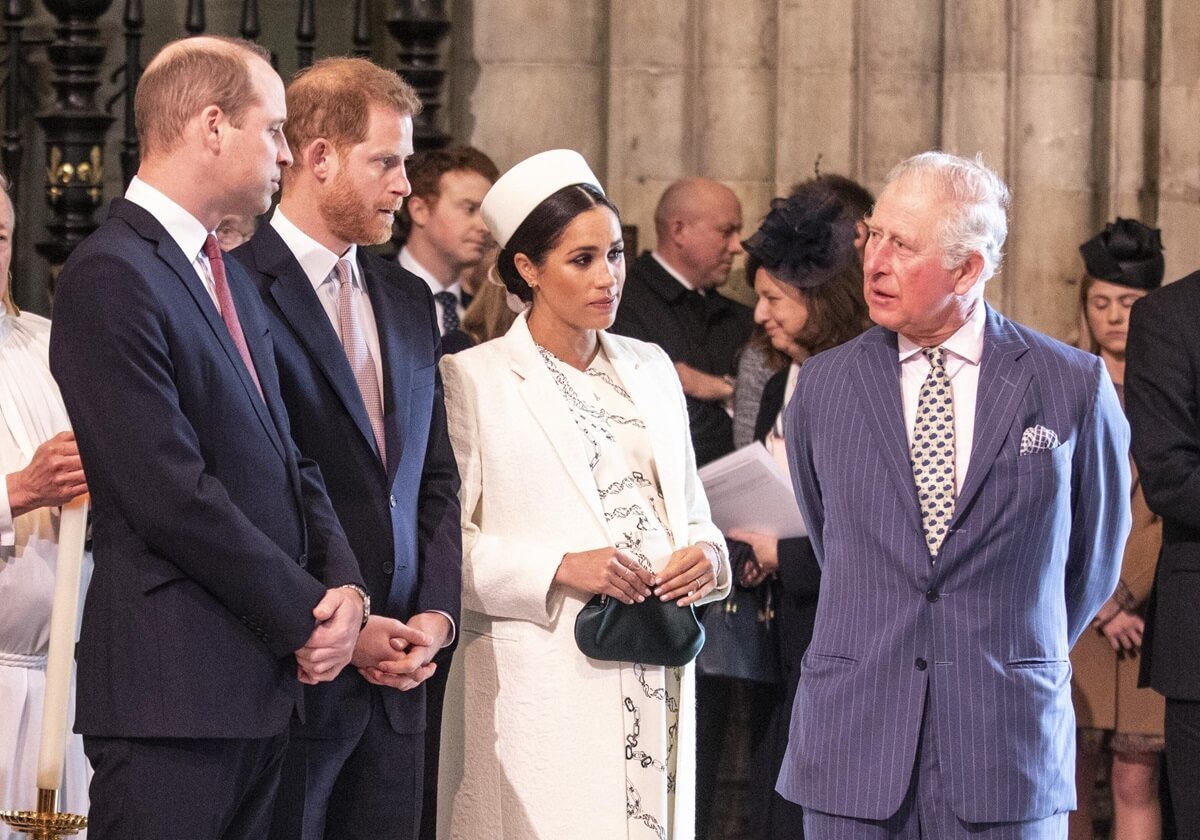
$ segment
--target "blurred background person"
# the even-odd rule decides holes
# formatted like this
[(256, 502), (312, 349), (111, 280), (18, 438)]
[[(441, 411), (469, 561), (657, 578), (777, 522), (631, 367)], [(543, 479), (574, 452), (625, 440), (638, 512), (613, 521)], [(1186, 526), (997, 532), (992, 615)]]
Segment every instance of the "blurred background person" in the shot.
[(502, 284), (485, 280), (476, 293), (459, 326), (456, 330), (443, 336), (443, 352), (454, 352), (446, 348), (452, 346), (462, 349), (486, 342), (504, 335), (515, 321), (517, 314), (509, 304), (509, 294)]
[(626, 274), (619, 215), (580, 155), (557, 149), (530, 158), (503, 175), (484, 200), (484, 216), (502, 249), (497, 269), (509, 292), (531, 305), (503, 338), (442, 359), (451, 436), (462, 479), (464, 578), (461, 648), (449, 689), (444, 723), (439, 836), (454, 838), (692, 838), (695, 808), (692, 668), (590, 659), (581, 652), (573, 633), (582, 606), (597, 593), (629, 604), (659, 597), (670, 609), (725, 597), (731, 578), (724, 542), (710, 518), (688, 437), (685, 405), (674, 367), (660, 348), (609, 334)]
[[(1150, 688), (1137, 688), (1145, 610), (1162, 541), (1162, 519), (1148, 508), (1135, 466), (1131, 491), (1132, 529), (1125, 548), (1119, 585), (1071, 652), (1073, 696), (1078, 724), (1077, 773), (1078, 809), (1070, 815), (1070, 840), (1092, 840), (1094, 835), (1096, 787), (1102, 764), (1111, 758), (1112, 837), (1121, 840), (1158, 840), (1161, 834), (1158, 774), (1163, 746), (1164, 699)], [(1081, 285), (1081, 347), (1100, 356), (1124, 405), (1125, 357), (1130, 310), (1135, 302), (1162, 284), (1164, 269), (1160, 232), (1138, 221), (1119, 218), (1080, 247), (1086, 270)]]
[(257, 227), (257, 218), (253, 216), (240, 216), (235, 215), (224, 217), (214, 231), (218, 244), (222, 251), (229, 252), (250, 240)]
[[(755, 434), (789, 476), (783, 432), (783, 412), (791, 397), (800, 368), (806, 358), (851, 340), (870, 326), (863, 290), (861, 253), (854, 244), (861, 210), (821, 177), (799, 186), (787, 199), (776, 199), (758, 231), (743, 244), (758, 300), (753, 314), (776, 349), (791, 361), (766, 383), (758, 409)], [(738, 571), (740, 586), (767, 586), (772, 590), (779, 641), (779, 660), (783, 684), (770, 715), (768, 733), (755, 752), (754, 838), (802, 838), (802, 810), (773, 791), (787, 743), (792, 705), (801, 675), (801, 660), (812, 636), (821, 572), (807, 537), (779, 539), (763, 534), (735, 530), (727, 536), (750, 546), (752, 553)]]
[[(35, 810), (38, 785), (36, 779), (45, 686), (45, 673), (56, 566), (60, 506), (87, 491), (81, 462), (65, 408), (48, 364), (49, 321), (37, 315), (20, 312), (12, 301), (10, 268), (15, 218), (6, 180), (0, 179), (0, 295), (4, 304), (0, 319), (0, 476), (0, 582), (0, 730), (0, 809)], [(83, 815), (88, 812), (87, 788), (90, 774), (80, 735), (69, 733), (59, 810)], [(22, 838), (0, 822), (0, 839)], [(90, 555), (85, 561), (82, 581), (85, 590), (90, 570)]]
[(455, 330), (471, 301), (471, 293), (463, 288), (464, 277), (471, 281), (473, 269), (488, 256), (490, 245), (488, 230), (480, 214), (481, 201), (500, 173), (486, 154), (470, 146), (458, 146), (415, 154), (406, 164), (412, 191), (397, 217), (399, 232), (405, 242), (397, 257), (402, 266), (426, 281), (434, 298), (441, 334)]

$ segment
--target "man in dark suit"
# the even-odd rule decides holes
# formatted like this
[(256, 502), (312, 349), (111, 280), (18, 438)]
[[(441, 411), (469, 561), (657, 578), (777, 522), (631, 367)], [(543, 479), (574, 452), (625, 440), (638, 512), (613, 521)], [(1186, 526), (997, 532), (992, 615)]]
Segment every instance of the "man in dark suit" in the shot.
[(267, 830), (290, 720), (304, 709), (301, 684), (332, 680), (349, 660), (368, 609), (362, 578), (314, 464), (299, 457), (289, 431), (265, 311), (241, 267), (223, 261), (212, 232), (223, 216), (263, 213), (291, 156), (281, 130), (286, 115), (283, 85), (258, 46), (226, 39), (196, 38), (168, 44), (148, 66), (137, 90), (136, 114), (143, 159), (125, 198), (113, 201), (107, 221), (67, 260), (58, 285), (50, 360), (74, 426), (93, 498), (95, 571), (86, 601), (78, 650), (77, 728), (95, 770), (89, 826), (92, 838), (138, 837), (262, 838)]
[(734, 257), (742, 252), (739, 234), (743, 225), (740, 202), (730, 188), (704, 177), (677, 180), (664, 192), (655, 210), (656, 247), (629, 265), (613, 332), (659, 344), (674, 362), (686, 395), (693, 446), (700, 466), (733, 450), (732, 421), (725, 405), (732, 395), (737, 355), (749, 337), (753, 322), (751, 309), (716, 292), (727, 281)]
[(404, 161), (412, 152), (412, 117), (421, 107), (414, 90), (395, 73), (358, 58), (325, 59), (299, 74), (288, 88), (286, 133), (297, 160), (286, 172), (282, 200), (271, 220), (234, 254), (248, 269), (268, 310), (283, 395), (300, 451), (320, 464), (334, 505), (369, 588), (375, 610), (359, 638), (353, 664), (335, 680), (306, 690), (307, 718), (293, 725), (271, 838), (377, 838), (383, 825), (389, 838), (414, 838), (421, 809), (426, 679), (434, 672), (433, 655), (453, 640), (461, 583), (461, 534), (456, 463), (449, 442), (437, 362), (440, 350), (431, 294), (418, 277), (359, 248), (388, 240), (394, 212), (409, 191)]
[(805, 362), (785, 423), (794, 485), (822, 575), (813, 637), (804, 658), (778, 792), (804, 807), (806, 838), (1065, 838), (1067, 811), (1074, 807), (1074, 728), (1068, 650), (1115, 588), (1129, 523), (1128, 427), (1101, 360), (1006, 319), (984, 304), (984, 285), (998, 265), (1006, 230), (1007, 187), (982, 163), (937, 152), (912, 157), (894, 169), (868, 220), (864, 292), (875, 329)]
[(1126, 407), (1132, 430), (1132, 448), (1147, 505), (1163, 518), (1163, 542), (1147, 613), (1142, 649), (1141, 681), (1166, 697), (1165, 747), (1170, 798), (1179, 838), (1200, 836), (1200, 655), (1200, 486), (1200, 333), (1195, 329), (1200, 308), (1200, 272), (1196, 272), (1137, 301), (1131, 310), (1125, 378)]

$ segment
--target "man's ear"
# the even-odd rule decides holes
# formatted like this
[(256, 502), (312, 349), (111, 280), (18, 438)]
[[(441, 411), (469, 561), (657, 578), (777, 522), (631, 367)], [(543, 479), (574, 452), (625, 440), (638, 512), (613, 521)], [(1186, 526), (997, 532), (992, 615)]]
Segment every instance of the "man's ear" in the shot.
[(310, 142), (303, 150), (299, 161), (294, 165), (302, 165), (310, 171), (318, 181), (323, 182), (331, 178), (336, 174), (339, 163), (338, 155), (332, 143), (325, 138), (319, 137)]
[(419, 196), (410, 195), (405, 201), (409, 216), (412, 222), (413, 226), (422, 228), (428, 223), (432, 210), (432, 202), (423, 197)]
[(202, 134), (206, 148), (214, 154), (219, 152), (223, 132), (228, 122), (224, 111), (218, 106), (214, 104), (206, 107), (200, 114), (198, 118), (200, 130)]
[(954, 288), (954, 293), (960, 296), (966, 295), (979, 282), (982, 275), (984, 264), (983, 256), (978, 252), (972, 252), (956, 270), (956, 276)]

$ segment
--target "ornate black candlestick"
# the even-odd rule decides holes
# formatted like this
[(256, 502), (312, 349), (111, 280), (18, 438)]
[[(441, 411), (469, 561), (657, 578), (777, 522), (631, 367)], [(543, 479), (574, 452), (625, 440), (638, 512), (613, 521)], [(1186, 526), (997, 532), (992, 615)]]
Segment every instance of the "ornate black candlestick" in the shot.
[(398, 71), (417, 91), (423, 104), (423, 110), (414, 121), (414, 147), (419, 150), (442, 148), (449, 143), (450, 137), (439, 128), (438, 117), (442, 102), (442, 86), (445, 74), (440, 57), (440, 43), (450, 31), (451, 23), (446, 14), (444, 0), (394, 0), (395, 10), (388, 16), (387, 23), (390, 34), (398, 43)]
[(97, 19), (109, 10), (112, 0), (44, 0), (44, 5), (58, 21), (54, 39), (47, 49), (53, 72), (52, 84), (56, 95), (54, 106), (37, 117), (45, 136), (47, 176), (46, 196), (55, 218), (47, 224), (49, 239), (37, 244), (37, 251), (55, 267), (61, 266), (75, 246), (97, 227), (92, 215), (103, 201), (103, 157), (106, 133), (114, 119), (97, 106), (98, 70), (105, 57), (106, 47), (98, 38)]

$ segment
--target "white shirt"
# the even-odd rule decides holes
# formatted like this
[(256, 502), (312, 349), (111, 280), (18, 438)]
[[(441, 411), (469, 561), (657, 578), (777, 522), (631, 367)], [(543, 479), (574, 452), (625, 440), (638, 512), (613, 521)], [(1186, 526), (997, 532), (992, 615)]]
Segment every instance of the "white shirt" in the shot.
[[(683, 287), (689, 291), (697, 291), (696, 287), (681, 273), (673, 267), (656, 251), (651, 251), (651, 256), (661, 265), (664, 270), (678, 281)], [(705, 294), (705, 290), (699, 290), (701, 294)]]
[[(401, 250), (398, 257), (398, 262), (402, 267), (424, 280), (433, 295), (445, 292), (453, 293), (457, 300), (456, 309), (460, 322), (465, 312), (463, 304), (461, 282), (457, 279), (448, 284), (444, 284), (441, 280), (437, 278), (422, 264), (416, 259), (405, 245)], [(444, 322), (443, 304), (435, 298), (436, 313), (439, 332), (444, 334), (443, 326)]]
[(356, 310), (361, 331), (372, 359), (381, 395), (384, 390), (379, 334), (373, 308), (357, 263), (357, 246), (353, 243), (340, 257), (302, 231), (284, 215), (281, 209), (276, 208), (269, 223), (294, 256), (312, 285), (338, 337), (342, 339), (339, 312), (339, 283), (333, 272), (338, 259), (347, 259), (351, 267), (352, 303)]
[[(973, 442), (974, 426), (986, 314), (984, 302), (980, 298), (970, 319), (940, 346), (947, 350), (945, 368), (951, 382), (954, 410), (956, 492), (961, 492), (969, 465)], [(920, 391), (932, 365), (921, 351), (922, 347), (902, 335), (898, 335), (898, 348), (901, 373), (901, 393), (907, 437), (911, 451)]]
[(209, 232), (197, 218), (160, 191), (135, 176), (126, 191), (125, 198), (150, 213), (166, 230), (192, 264), (205, 289), (219, 312), (220, 308), (216, 295), (208, 259), (202, 251)]

